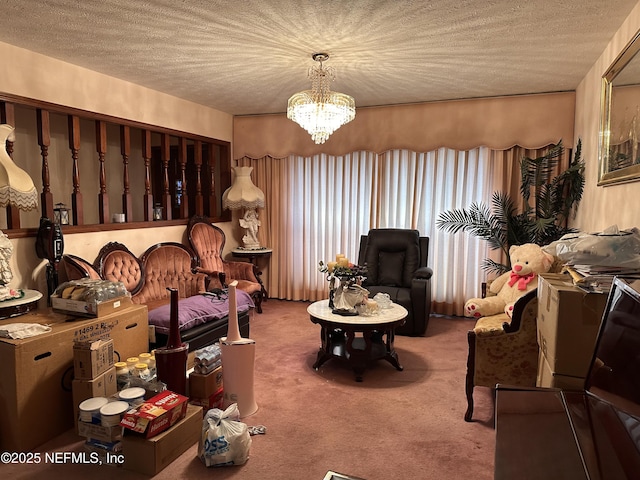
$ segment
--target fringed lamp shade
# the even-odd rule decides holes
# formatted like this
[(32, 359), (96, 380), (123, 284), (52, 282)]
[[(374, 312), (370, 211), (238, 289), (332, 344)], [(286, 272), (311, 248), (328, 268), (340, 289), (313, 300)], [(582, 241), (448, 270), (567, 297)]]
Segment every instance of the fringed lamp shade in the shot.
[(254, 167), (233, 167), (235, 174), (235, 178), (232, 186), (223, 193), (222, 200), (223, 208), (233, 210), (243, 208), (264, 208), (265, 204), (265, 200), (264, 193), (257, 187), (253, 183), (251, 179), (251, 173)]
[(0, 127), (0, 207), (5, 207), (9, 205), (16, 206), (19, 210), (28, 211), (37, 208), (38, 204), (38, 194), (30, 175), (16, 165), (6, 151), (6, 140), (13, 140), (13, 135), (14, 127), (3, 123)]

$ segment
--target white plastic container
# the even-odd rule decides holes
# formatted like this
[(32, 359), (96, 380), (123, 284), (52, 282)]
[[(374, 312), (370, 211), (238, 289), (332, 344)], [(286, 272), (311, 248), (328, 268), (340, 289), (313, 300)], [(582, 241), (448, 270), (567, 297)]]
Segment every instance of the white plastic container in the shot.
[(100, 409), (108, 403), (108, 399), (104, 397), (93, 397), (83, 401), (79, 405), (79, 419), (84, 422), (91, 423), (100, 423), (101, 421)]
[(132, 407), (136, 406), (143, 403), (145, 394), (145, 389), (141, 387), (132, 387), (121, 390), (118, 395), (121, 400), (128, 403)]
[(101, 424), (105, 427), (118, 426), (125, 412), (131, 408), (128, 402), (124, 401), (113, 401), (115, 402), (110, 402), (102, 406), (100, 409)]
[(139, 358), (137, 357), (130, 357), (126, 359), (126, 362), (130, 370), (132, 370), (136, 364), (140, 362)]
[(139, 363), (144, 363), (148, 365), (152, 356), (151, 353), (145, 352), (146, 353), (141, 353), (138, 355)]

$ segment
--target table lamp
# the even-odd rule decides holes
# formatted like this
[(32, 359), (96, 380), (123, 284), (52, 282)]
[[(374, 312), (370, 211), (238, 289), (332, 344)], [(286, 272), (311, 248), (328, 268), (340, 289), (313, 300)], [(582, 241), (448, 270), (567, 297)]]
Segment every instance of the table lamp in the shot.
[(265, 207), (265, 200), (264, 193), (252, 183), (251, 174), (253, 167), (243, 166), (233, 167), (235, 175), (233, 184), (223, 193), (222, 200), (223, 208), (233, 210), (244, 209), (244, 213), (239, 222), (241, 227), (245, 229), (245, 234), (242, 239), (243, 241), (243, 249), (250, 250), (257, 250), (262, 249), (257, 237), (260, 223), (256, 209)]
[[(15, 164), (6, 149), (6, 142), (15, 140), (14, 127), (7, 124), (0, 124), (0, 207), (14, 206), (21, 210), (28, 211), (38, 207), (38, 194), (32, 179), (28, 173)], [(9, 288), (8, 283), (12, 280), (13, 276), (10, 265), (10, 260), (13, 253), (13, 245), (5, 234), (0, 231), (0, 301), (15, 299), (23, 296), (22, 290)]]

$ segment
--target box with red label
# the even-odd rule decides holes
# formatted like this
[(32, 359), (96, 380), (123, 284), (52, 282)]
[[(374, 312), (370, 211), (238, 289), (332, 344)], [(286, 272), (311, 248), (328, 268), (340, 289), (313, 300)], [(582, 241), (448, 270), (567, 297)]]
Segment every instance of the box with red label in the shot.
[(222, 409), (224, 400), (223, 389), (220, 389), (219, 391), (205, 398), (191, 398), (190, 401), (191, 404), (196, 405), (203, 407), (203, 415), (210, 409), (215, 408)]
[(218, 392), (223, 386), (222, 366), (220, 366), (211, 372), (206, 374), (201, 374), (193, 372), (189, 375), (189, 397), (192, 399), (197, 398), (201, 399), (208, 398)]
[(146, 438), (150, 438), (165, 430), (183, 418), (186, 412), (188, 398), (182, 395), (167, 390), (162, 392), (143, 403), (135, 409), (130, 411), (125, 414), (121, 422), (122, 426), (134, 432), (141, 434)]

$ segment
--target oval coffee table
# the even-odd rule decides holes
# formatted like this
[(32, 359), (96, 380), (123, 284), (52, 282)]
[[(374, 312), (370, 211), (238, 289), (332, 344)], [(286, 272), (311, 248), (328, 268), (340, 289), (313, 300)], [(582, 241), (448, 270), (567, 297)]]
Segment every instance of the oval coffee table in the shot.
[(395, 329), (403, 324), (408, 313), (405, 308), (397, 304), (393, 304), (387, 309), (380, 309), (378, 314), (370, 316), (345, 316), (332, 313), (328, 300), (321, 300), (313, 303), (307, 308), (311, 321), (321, 326), (321, 338), (322, 344), (313, 368), (318, 370), (321, 365), (331, 358), (337, 358), (346, 359), (354, 371), (357, 381), (362, 381), (364, 371), (369, 364), (380, 359), (388, 360), (397, 370), (402, 371), (394, 345)]

